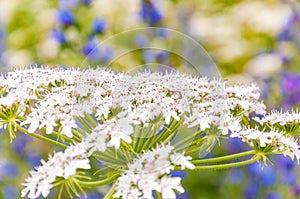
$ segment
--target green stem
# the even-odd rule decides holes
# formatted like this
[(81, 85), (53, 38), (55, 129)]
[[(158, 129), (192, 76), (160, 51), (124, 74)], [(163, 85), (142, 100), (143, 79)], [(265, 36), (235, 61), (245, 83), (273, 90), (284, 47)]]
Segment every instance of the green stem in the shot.
[[(138, 153), (142, 151), (142, 149), (144, 149), (146, 141), (147, 140), (149, 139), (149, 133), (150, 135), (152, 131), (151, 131), (153, 126), (150, 123), (149, 125), (145, 130), (145, 135), (141, 135), (139, 139), (139, 142), (137, 143), (137, 147), (135, 151)], [(144, 137), (141, 137), (142, 136)]]
[(224, 156), (220, 157), (205, 159), (199, 160), (192, 160), (191, 162), (194, 164), (201, 164), (212, 163), (226, 161), (239, 158), (246, 156), (252, 155), (256, 153), (254, 150), (250, 150), (252, 151), (248, 151), (235, 154), (231, 155)]
[(93, 127), (92, 129), (92, 125), (91, 127), (90, 125), (84, 118), (80, 117), (77, 118), (78, 120), (86, 130), (91, 131), (92, 131)]
[(224, 164), (215, 165), (201, 166), (196, 166), (194, 170), (210, 170), (227, 169), (237, 167), (243, 166), (256, 162), (263, 157), (261, 156), (255, 155), (257, 156), (252, 157), (251, 159), (239, 162)]
[(173, 135), (175, 131), (179, 128), (181, 123), (180, 121), (176, 121), (175, 124), (171, 125), (173, 124), (168, 125), (163, 132), (160, 133), (160, 134), (154, 141), (150, 146), (149, 148), (151, 148), (158, 144), (159, 143), (164, 141), (169, 138), (169, 136)]
[(87, 132), (80, 128), (75, 129), (77, 130), (73, 129), (72, 128), (72, 133), (78, 137), (81, 138), (82, 136), (86, 136)]
[(178, 122), (175, 123), (174, 126), (171, 127), (170, 131), (169, 131), (163, 135), (161, 139), (158, 140), (158, 142), (164, 141), (168, 140), (169, 137), (175, 134), (173, 133), (176, 131), (177, 131), (181, 124), (182, 123), (178, 121)]
[(13, 124), (18, 128), (16, 129), (18, 129), (23, 132), (41, 140), (45, 141), (51, 144), (53, 144), (60, 147), (65, 148), (69, 147), (68, 146), (64, 144), (54, 140), (48, 138), (36, 133), (31, 133), (27, 131), (27, 130), (16, 123)]
[(85, 115), (86, 121), (90, 123), (93, 127), (96, 127), (97, 123), (93, 117), (89, 114), (86, 113)]
[(100, 186), (114, 182), (120, 175), (118, 172), (117, 174), (110, 176), (110, 177), (103, 180), (98, 181), (86, 182), (78, 180), (77, 181), (82, 187), (91, 188), (97, 187)]
[(105, 195), (104, 199), (111, 199), (115, 191), (115, 189), (117, 185), (117, 183), (113, 184), (113, 185), (110, 189), (108, 193)]
[[(52, 134), (59, 139), (62, 139), (60, 140), (65, 141), (69, 143), (73, 143), (74, 141), (75, 140), (75, 141), (80, 142), (80, 140), (75, 139), (74, 140), (63, 135), (62, 135), (55, 131), (54, 131), (50, 134)], [(41, 129), (41, 130), (46, 131), (46, 128), (44, 127), (42, 128)]]
[(192, 140), (197, 136), (203, 132), (204, 131), (197, 131), (195, 134), (188, 136), (185, 138), (174, 144), (175, 149), (176, 148), (186, 143), (187, 143)]

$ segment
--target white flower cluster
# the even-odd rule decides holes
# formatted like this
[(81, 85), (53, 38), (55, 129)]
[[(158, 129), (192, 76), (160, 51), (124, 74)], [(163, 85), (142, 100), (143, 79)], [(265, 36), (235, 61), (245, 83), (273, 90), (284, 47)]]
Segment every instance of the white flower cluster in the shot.
[(19, 114), (27, 119), (21, 125), (29, 124), (29, 131), (33, 132), (39, 128), (46, 127), (46, 133), (51, 133), (53, 129), (60, 125), (61, 134), (72, 137), (71, 129), (77, 127), (75, 120), (77, 116), (82, 116), (86, 113), (95, 115), (99, 121), (103, 116), (106, 120), (109, 114), (113, 114), (113, 110), (121, 107), (121, 111), (116, 114), (117, 118), (129, 118), (132, 124), (142, 124), (146, 126), (157, 116), (164, 115), (165, 123), (169, 124), (172, 119), (177, 120), (183, 119), (183, 123), (191, 127), (198, 126), (203, 130), (214, 125), (223, 130), (223, 134), (227, 134), (228, 130), (237, 131), (241, 129), (240, 124), (241, 115), (234, 115), (234, 109), (242, 109), (242, 113), (247, 115), (252, 112), (256, 112), (260, 114), (265, 112), (265, 107), (259, 99), (258, 87), (254, 85), (248, 86), (227, 86), (225, 82), (216, 79), (210, 80), (204, 77), (196, 77), (174, 73), (165, 74), (145, 72), (133, 75), (122, 73), (114, 73), (106, 69), (90, 69), (82, 71), (71, 69), (64, 70), (32, 68), (25, 70), (11, 72), (2, 77), (1, 88), (8, 88), (0, 98), (0, 111), (5, 107), (19, 104)]
[(170, 145), (161, 145), (151, 151), (147, 151), (138, 157), (133, 160), (133, 163), (128, 164), (128, 170), (124, 171), (118, 180), (116, 188), (116, 193), (112, 196), (116, 198), (122, 197), (120, 198), (125, 199), (137, 199), (141, 198), (148, 199), (153, 199), (152, 191), (156, 191), (161, 193), (163, 199), (175, 199), (176, 195), (174, 190), (179, 191), (177, 192), (182, 193), (185, 191), (181, 185), (181, 177), (172, 177), (168, 175), (175, 167), (173, 166), (180, 166), (183, 168), (193, 169), (196, 167), (189, 161), (192, 158), (179, 153), (172, 152), (174, 147)]
[(35, 170), (30, 171), (30, 176), (25, 179), (26, 182), (22, 185), (27, 186), (22, 190), (21, 197), (28, 195), (28, 198), (37, 198), (41, 195), (46, 198), (50, 192), (51, 188), (53, 187), (52, 183), (55, 181), (56, 177), (62, 177), (67, 179), (76, 174), (76, 169), (90, 169), (89, 159), (88, 158), (85, 149), (82, 144), (78, 144), (73, 146), (68, 147), (64, 152), (59, 152), (49, 157), (49, 162), (41, 161), (42, 165), (35, 168)]
[(33, 133), (38, 129), (46, 126), (46, 134), (51, 134), (55, 126), (57, 126), (56, 122), (59, 121), (62, 126), (61, 134), (69, 137), (73, 136), (71, 129), (77, 127), (74, 116), (75, 116), (76, 104), (76, 100), (70, 94), (74, 89), (70, 86), (62, 85), (64, 86), (56, 87), (52, 88), (50, 92), (47, 93), (43, 96), (43, 100), (37, 100), (36, 104), (31, 110), (32, 112), (27, 116), (25, 121), (20, 124), (23, 125), (29, 124), (28, 132)]
[[(240, 85), (236, 85), (228, 87), (226, 87), (226, 91), (228, 95), (228, 106), (230, 106), (230, 109), (233, 110), (238, 107), (238, 108), (240, 108), (245, 111), (249, 111), (249, 110), (256, 113), (257, 114), (266, 114), (265, 110), (266, 108), (264, 104), (259, 101), (260, 94), (259, 91), (259, 87), (255, 84), (251, 84), (250, 86)], [(237, 107), (233, 107), (236, 106), (238, 106)]]
[(89, 156), (90, 155), (95, 151), (99, 151), (104, 152), (108, 146), (109, 147), (114, 146), (115, 148), (119, 148), (121, 141), (122, 140), (128, 143), (132, 142), (130, 135), (134, 132), (133, 128), (126, 119), (121, 119), (117, 120), (114, 118), (107, 121), (103, 124), (98, 124), (93, 130), (93, 131), (84, 138), (83, 137), (82, 143), (89, 152)]
[(12, 106), (14, 104), (19, 104), (21, 109), (24, 108), (25, 102), (32, 99), (38, 99), (36, 93), (40, 91), (45, 89), (41, 88), (50, 84), (54, 85), (59, 82), (66, 81), (70, 84), (74, 82), (71, 82), (79, 71), (73, 69), (65, 70), (53, 69), (31, 68), (33, 69), (19, 70), (14, 72), (10, 72), (4, 75), (2, 73), (0, 80), (1, 80), (0, 87), (6, 88), (6, 94), (0, 97), (0, 108)]
[(244, 128), (243, 130), (238, 133), (235, 133), (231, 134), (231, 137), (237, 137), (242, 139), (242, 141), (246, 142), (253, 146), (253, 141), (257, 142), (258, 143), (260, 147), (264, 147), (271, 146), (270, 150), (272, 151), (270, 152), (279, 152), (283, 154), (285, 156), (290, 156), (292, 160), (293, 158), (294, 160), (295, 156), (299, 164), (300, 156), (300, 149), (299, 151), (300, 146), (298, 144), (298, 140), (291, 136), (282, 132), (280, 132), (274, 129), (272, 129), (269, 131), (262, 131), (257, 128)]
[(292, 110), (290, 113), (289, 111), (285, 112), (281, 110), (281, 111), (274, 110), (269, 113), (265, 115), (261, 118), (256, 117), (253, 119), (261, 124), (268, 123), (272, 125), (277, 124), (279, 124), (283, 126), (287, 124), (291, 124), (295, 122), (298, 123), (300, 122), (300, 114), (298, 110)]

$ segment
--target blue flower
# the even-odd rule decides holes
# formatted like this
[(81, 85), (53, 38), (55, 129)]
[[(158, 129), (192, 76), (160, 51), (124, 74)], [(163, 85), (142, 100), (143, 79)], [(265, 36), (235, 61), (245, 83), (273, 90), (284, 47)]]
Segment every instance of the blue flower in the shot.
[(71, 9), (72, 8), (78, 6), (79, 2), (79, 0), (59, 0), (59, 8), (65, 10)]
[(251, 174), (252, 180), (257, 181), (258, 181), (260, 185), (265, 186), (271, 186), (275, 184), (277, 176), (276, 175), (276, 170), (271, 166), (267, 166), (263, 168), (261, 166), (259, 163), (254, 163), (252, 164), (247, 166), (249, 173)]
[(294, 105), (295, 104), (300, 103), (300, 75), (298, 74), (293, 73), (284, 71), (281, 76), (281, 80), (280, 85), (281, 83), (281, 89), (284, 96), (283, 105), (288, 106)]
[(141, 10), (140, 10), (139, 14), (142, 19), (151, 26), (155, 26), (156, 25), (160, 22), (162, 21), (162, 16), (160, 12), (155, 8), (154, 4), (150, 1), (143, 1)]
[(98, 43), (96, 40), (97, 39), (92, 38), (90, 39), (89, 40), (83, 47), (82, 50), (83, 54), (87, 56), (88, 55), (97, 47)]
[(161, 52), (157, 54), (157, 59), (162, 63), (163, 63), (169, 60), (169, 53), (164, 51), (165, 52)]
[(155, 61), (156, 59), (156, 54), (154, 50), (144, 50), (143, 53), (143, 59), (145, 63), (151, 63)]
[(295, 173), (293, 172), (286, 172), (288, 173), (283, 173), (282, 176), (282, 182), (288, 185), (296, 185), (297, 181), (297, 177)]
[(100, 56), (101, 61), (106, 62), (112, 61), (111, 60), (113, 56), (113, 49), (108, 47), (101, 49)]
[(258, 192), (259, 194), (259, 188), (258, 184), (254, 183), (252, 184), (247, 185), (244, 191), (244, 193), (245, 199), (253, 199), (257, 198)]
[(68, 26), (74, 24), (75, 20), (75, 18), (73, 14), (70, 10), (58, 10), (57, 15), (57, 19), (58, 23), (64, 26)]
[(18, 153), (18, 154), (23, 152), (27, 144), (31, 139), (31, 137), (27, 135), (23, 134), (20, 134), (20, 135), (16, 137), (12, 143), (12, 146), (15, 152)]
[(28, 162), (31, 167), (36, 167), (34, 166), (40, 165), (40, 159), (41, 159), (40, 155), (35, 152), (36, 151), (31, 150), (29, 151), (27, 151), (25, 155), (25, 158), (27, 162)]
[(5, 51), (6, 47), (5, 38), (5, 31), (1, 29), (1, 24), (0, 26), (0, 56), (1, 58), (1, 54)]
[(240, 141), (240, 139), (236, 138), (231, 138), (233, 139), (229, 139), (227, 143), (227, 150), (229, 154), (239, 153), (237, 152), (239, 152), (248, 150), (249, 148), (246, 144)]
[(288, 172), (292, 171), (295, 167), (294, 161), (287, 157), (283, 156), (277, 156), (275, 157), (276, 162), (280, 169), (284, 172)]
[(178, 194), (177, 199), (189, 199), (190, 198), (188, 194), (187, 193), (183, 193), (179, 195)]
[(266, 199), (282, 199), (282, 196), (277, 192), (269, 192), (266, 197)]
[(297, 37), (298, 34), (298, 37), (300, 33), (297, 26), (299, 22), (300, 18), (297, 12), (298, 11), (293, 11), (293, 12), (290, 17), (286, 24), (284, 26), (281, 32), (277, 35), (277, 39), (280, 41), (285, 41), (292, 40)]
[(82, 53), (90, 59), (90, 60), (95, 61), (99, 61), (101, 58), (100, 50), (98, 46), (99, 42), (98, 41), (95, 37), (91, 37), (93, 38), (90, 38), (88, 42), (82, 47)]
[(63, 34), (62, 30), (58, 29), (52, 29), (50, 33), (50, 36), (54, 39), (59, 43), (66, 43), (66, 39), (64, 33)]
[(94, 19), (92, 23), (92, 27), (94, 31), (94, 32), (99, 33), (103, 33), (107, 26), (107, 24), (106, 20), (99, 18), (95, 18), (97, 19)]
[(137, 34), (135, 37), (135, 44), (139, 47), (141, 48), (147, 46), (149, 42), (148, 37), (144, 34)]
[(231, 169), (229, 173), (229, 177), (230, 181), (234, 184), (238, 184), (241, 183), (244, 178), (244, 174), (242, 170), (239, 168), (235, 168)]
[(82, 3), (86, 5), (90, 5), (92, 2), (92, 0), (82, 0)]
[(184, 178), (187, 176), (187, 172), (185, 171), (173, 171), (169, 174), (173, 177), (179, 177), (183, 179)]
[(17, 198), (17, 192), (15, 187), (10, 185), (6, 185), (3, 187), (4, 199), (13, 199)]
[(2, 165), (1, 170), (1, 175), (4, 176), (11, 178), (15, 178), (19, 176), (19, 171), (17, 166), (13, 163), (9, 162), (6, 162)]
[(299, 186), (295, 186), (292, 188), (292, 192), (294, 196), (299, 196), (300, 194), (300, 187)]

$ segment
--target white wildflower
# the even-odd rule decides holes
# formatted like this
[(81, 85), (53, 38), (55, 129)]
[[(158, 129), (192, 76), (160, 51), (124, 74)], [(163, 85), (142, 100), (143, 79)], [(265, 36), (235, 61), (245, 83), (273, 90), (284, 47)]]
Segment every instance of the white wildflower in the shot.
[(174, 190), (178, 191), (180, 193), (184, 193), (184, 190), (182, 186), (181, 185), (181, 178), (179, 177), (174, 177), (164, 176), (161, 180), (160, 184), (161, 190), (160, 192), (162, 193), (162, 198), (169, 199), (176, 199), (176, 194)]
[(55, 181), (56, 177), (62, 177), (67, 179), (76, 174), (76, 169), (90, 169), (89, 159), (88, 158), (85, 150), (81, 143), (68, 148), (63, 152), (59, 152), (55, 154), (51, 157), (50, 155), (48, 162), (41, 161), (42, 165), (35, 168), (37, 169), (30, 171), (30, 176), (25, 179), (25, 183), (22, 184), (27, 187), (22, 190), (21, 197), (25, 197), (27, 194), (29, 198), (37, 198), (41, 195), (46, 198), (50, 192), (50, 189), (53, 187), (52, 184)]
[(103, 152), (105, 151), (107, 147), (112, 147), (119, 148), (122, 139), (124, 142), (131, 143), (131, 139), (130, 135), (134, 132), (133, 128), (129, 123), (128, 119), (124, 118), (118, 120), (118, 119), (113, 118), (113, 119), (107, 121), (103, 124), (99, 124), (94, 128), (92, 132), (85, 137), (82, 142), (86, 148), (86, 149), (90, 150), (89, 151), (90, 156), (94, 151), (99, 151)]
[(298, 140), (291, 136), (282, 132), (280, 132), (274, 129), (272, 129), (269, 131), (260, 130), (257, 128), (245, 128), (240, 131), (241, 132), (231, 134), (231, 137), (238, 137), (242, 139), (242, 141), (247, 142), (251, 145), (253, 146), (254, 141), (258, 143), (259, 143), (260, 148), (261, 147), (271, 146), (271, 152), (279, 152), (285, 155), (286, 156), (290, 156), (293, 160), (296, 156), (296, 158), (299, 164), (300, 156), (300, 152), (299, 147)]
[(287, 124), (292, 124), (293, 122), (300, 123), (300, 114), (298, 110), (292, 110), (290, 113), (289, 111), (285, 112), (281, 110), (282, 111), (278, 111), (274, 110), (269, 113), (268, 113), (261, 118), (255, 117), (254, 120), (255, 120), (261, 124), (266, 123), (268, 123), (272, 125), (277, 124), (279, 124), (283, 126)]
[(131, 199), (133, 192), (135, 197), (149, 199), (153, 198), (152, 192), (154, 191), (161, 192), (163, 199), (167, 199), (176, 198), (175, 190), (181, 193), (185, 192), (181, 185), (181, 179), (178, 177), (171, 177), (167, 175), (172, 170), (174, 170), (174, 166), (179, 166), (186, 167), (192, 169), (196, 167), (189, 161), (192, 158), (183, 156), (184, 155), (173, 152), (174, 147), (170, 145), (161, 145), (151, 151), (147, 151), (138, 157), (133, 160), (133, 163), (128, 164), (128, 170), (124, 171), (117, 181), (116, 193), (112, 196), (116, 198), (121, 197), (124, 199)]

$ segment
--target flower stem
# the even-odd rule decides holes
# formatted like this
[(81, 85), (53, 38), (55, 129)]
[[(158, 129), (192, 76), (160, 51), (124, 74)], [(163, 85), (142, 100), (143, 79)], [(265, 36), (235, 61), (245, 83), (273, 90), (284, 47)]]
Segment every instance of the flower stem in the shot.
[(187, 143), (196, 138), (196, 136), (197, 136), (203, 132), (204, 131), (198, 131), (192, 135), (186, 137), (178, 142), (174, 144), (175, 149), (176, 148), (186, 143)]
[(246, 156), (252, 155), (256, 153), (254, 150), (250, 150), (252, 151), (248, 151), (235, 154), (219, 157), (206, 159), (196, 160), (190, 161), (194, 164), (203, 164), (210, 163), (219, 162), (235, 159), (240, 158)]
[(19, 125), (15, 122), (14, 124), (16, 127), (16, 128), (25, 133), (29, 135), (39, 139), (55, 145), (63, 148), (67, 148), (68, 146), (64, 144), (54, 140), (48, 138), (36, 133), (31, 133), (29, 132), (24, 128)]
[(91, 188), (100, 186), (114, 182), (120, 175), (119, 173), (116, 174), (111, 176), (103, 180), (98, 181), (86, 182), (78, 180), (77, 179), (78, 185), (79, 183), (82, 187)]
[(115, 189), (117, 185), (117, 183), (113, 184), (113, 185), (110, 189), (108, 193), (105, 195), (104, 199), (111, 199), (115, 191)]
[(161, 142), (163, 142), (167, 140), (170, 136), (174, 135), (174, 132), (180, 127), (181, 123), (180, 121), (175, 121), (173, 125), (171, 124), (164, 128), (166, 129), (162, 131), (160, 134), (154, 141), (150, 146), (152, 146), (148, 148), (151, 148)]
[(250, 159), (244, 161), (232, 163), (224, 164), (214, 165), (200, 166), (196, 166), (194, 170), (210, 170), (227, 169), (237, 167), (243, 166), (256, 162), (263, 157), (261, 156), (258, 155), (254, 156)]

